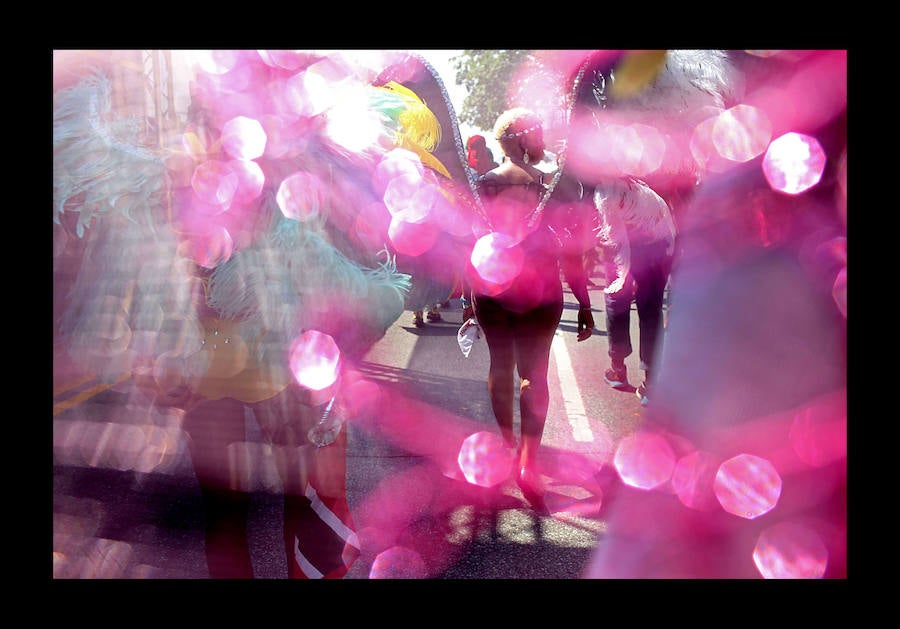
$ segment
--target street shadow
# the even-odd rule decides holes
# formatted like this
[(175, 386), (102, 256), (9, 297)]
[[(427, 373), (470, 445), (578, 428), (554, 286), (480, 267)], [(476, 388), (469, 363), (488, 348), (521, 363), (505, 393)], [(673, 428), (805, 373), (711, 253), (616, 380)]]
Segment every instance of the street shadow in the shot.
[[(602, 465), (588, 456), (544, 445), (541, 456), (546, 486), (545, 503), (550, 513), (540, 513), (532, 508), (511, 476), (493, 487), (482, 487), (468, 481), (454, 464), (458, 456), (446, 450), (457, 446), (461, 425), (451, 428), (446, 421), (475, 422), (463, 432), (474, 430), (497, 431), (483, 380), (441, 376), (425, 371), (364, 362), (357, 366), (361, 375), (385, 389), (440, 408), (443, 413), (440, 426), (424, 420), (419, 429), (429, 433), (424, 443), (434, 448), (416, 449), (423, 441), (396, 441), (400, 427), (381, 433), (353, 429), (357, 451), (366, 455), (351, 456), (348, 488), (351, 507), (361, 516), (357, 524), (367, 529), (373, 521), (381, 537), (401, 539), (427, 561), (429, 578), (446, 579), (579, 578), (587, 564), (602, 525), (600, 509), (603, 498), (601, 483), (592, 478)], [(378, 505), (399, 504), (407, 515), (402, 521), (384, 525), (378, 507), (372, 516), (372, 501)], [(367, 578), (376, 556), (362, 557), (351, 578)], [(457, 437), (447, 439), (441, 434), (445, 428)], [(385, 410), (401, 408), (397, 403), (385, 405)], [(405, 443), (415, 444), (408, 450)]]
[(453, 565), (434, 578), (445, 579), (576, 579), (581, 577), (591, 557), (592, 548), (562, 548), (546, 541), (539, 541), (531, 545), (527, 545), (511, 542), (473, 542), (465, 554)]
[[(428, 463), (420, 463), (411, 475), (395, 477), (381, 484), (378, 502), (382, 512), (373, 520), (363, 517), (362, 522), (373, 522), (379, 533), (375, 539), (398, 539), (397, 545), (411, 551), (421, 560), (415, 578), (446, 579), (576, 579), (583, 575), (596, 544), (604, 532), (604, 524), (596, 514), (598, 507), (591, 505), (595, 515), (577, 517), (577, 509), (557, 509), (551, 514), (540, 514), (534, 511), (508, 480), (494, 487), (481, 487), (440, 475)], [(373, 578), (370, 571), (386, 564), (380, 548), (364, 551), (350, 578)], [(395, 505), (387, 513), (406, 512), (406, 518), (401, 521), (383, 520), (384, 505)], [(545, 494), (547, 501), (559, 505), (558, 495), (552, 489)], [(573, 502), (600, 501), (594, 494)], [(391, 485), (391, 491), (384, 492), (386, 485)], [(373, 529), (365, 527), (370, 536)]]
[[(564, 303), (564, 311), (558, 329), (562, 331), (577, 334), (578, 330), (577, 325), (577, 312), (579, 308), (577, 304)], [(592, 333), (593, 336), (608, 336), (607, 331), (599, 329), (596, 324), (600, 320), (599, 313), (604, 312), (595, 306), (591, 310), (594, 316), (595, 322), (595, 326)], [(571, 314), (565, 311), (575, 311)], [(568, 319), (572, 320), (571, 324)]]
[[(379, 495), (379, 503), (392, 494), (410, 511), (402, 534), (412, 548), (428, 549), (434, 561), (429, 560), (430, 578), (446, 579), (579, 578), (586, 566), (603, 524), (599, 513), (604, 494), (591, 478), (597, 462), (579, 454), (543, 445), (542, 459), (547, 460), (545, 501), (551, 512), (546, 515), (533, 510), (511, 477), (493, 489), (471, 485), (458, 472), (450, 478), (446, 461), (457, 459), (440, 446), (434, 450), (444, 452), (436, 457), (396, 441), (394, 432), (376, 433), (354, 428), (354, 440), (361, 456), (351, 456), (349, 498), (353, 509), (361, 508), (372, 496)], [(473, 421), (488, 432), (497, 432), (484, 377), (446, 376), (426, 370), (405, 368), (364, 361), (355, 366), (362, 377), (384, 388), (453, 414), (443, 420)], [(455, 336), (460, 324), (445, 318), (443, 322), (428, 323), (423, 327), (401, 326), (416, 336)], [(402, 498), (413, 486), (432, 488), (426, 493), (436, 497), (418, 510)], [(567, 304), (559, 329), (576, 334), (575, 314), (578, 306)], [(365, 578), (374, 557), (365, 557), (354, 570), (355, 578)], [(432, 444), (441, 441), (441, 436), (423, 424), (421, 430), (430, 430)], [(459, 523), (460, 513), (466, 513), (466, 522)], [(595, 328), (594, 335), (607, 335)]]
[(587, 457), (542, 445), (546, 487), (543, 501), (550, 512), (539, 512), (533, 509), (518, 488), (501, 492), (496, 489), (484, 493), (485, 500), (473, 503), (475, 509), (473, 518), (469, 525), (471, 534), (453, 563), (434, 577), (442, 579), (577, 579), (583, 575), (596, 545), (605, 531), (605, 522), (601, 514), (603, 500), (610, 483), (608, 470), (593, 469), (595, 463)]
[(466, 378), (441, 376), (432, 372), (405, 368), (401, 368), (363, 361), (357, 365), (358, 372), (366, 378), (376, 383), (390, 385), (401, 394), (409, 396), (426, 403), (439, 406), (445, 410), (471, 419), (488, 418), (493, 421), (484, 378)]
[(429, 322), (420, 328), (413, 325), (409, 326), (400, 326), (406, 331), (417, 336), (448, 336), (457, 337), (458, 330), (462, 323), (456, 323), (449, 321), (441, 322)]

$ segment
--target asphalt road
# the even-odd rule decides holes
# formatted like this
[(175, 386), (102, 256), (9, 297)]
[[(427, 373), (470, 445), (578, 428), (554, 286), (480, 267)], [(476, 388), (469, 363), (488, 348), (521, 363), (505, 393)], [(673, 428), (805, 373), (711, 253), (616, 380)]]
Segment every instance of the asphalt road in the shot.
[[(347, 494), (363, 549), (346, 578), (405, 577), (444, 579), (578, 579), (604, 529), (602, 486), (595, 476), (610, 453), (610, 443), (639, 426), (643, 410), (633, 392), (612, 391), (601, 379), (608, 362), (600, 288), (592, 291), (597, 330), (588, 342), (575, 343), (575, 303), (570, 293), (554, 345), (550, 371), (551, 403), (540, 456), (547, 473), (549, 515), (536, 515), (512, 481), (487, 488), (465, 483), (448, 452), (438, 453), (437, 445), (464, 431), (497, 433), (486, 390), (489, 353), (482, 338), (466, 359), (455, 339), (462, 315), (456, 301), (443, 313), (444, 321), (416, 328), (408, 311), (358, 365), (359, 373), (381, 392), (381, 406), (368, 422), (348, 421)], [(53, 466), (53, 578), (156, 579), (208, 579), (203, 536), (204, 511), (178, 413), (148, 410), (127, 379), (111, 386), (79, 381), (60, 356), (54, 364)], [(288, 576), (281, 537), (281, 497), (274, 481), (252, 490), (249, 536), (255, 578), (280, 579)], [(420, 424), (409, 430), (393, 422), (396, 404), (405, 404), (421, 413)], [(383, 568), (396, 552), (409, 553), (404, 570)], [(258, 427), (248, 420), (248, 441), (258, 441), (259, 452), (266, 453)], [(634, 384), (638, 381), (637, 356), (626, 361)], [(138, 442), (157, 444), (155, 448), (135, 449)], [(391, 526), (384, 526), (387, 510), (392, 510)]]

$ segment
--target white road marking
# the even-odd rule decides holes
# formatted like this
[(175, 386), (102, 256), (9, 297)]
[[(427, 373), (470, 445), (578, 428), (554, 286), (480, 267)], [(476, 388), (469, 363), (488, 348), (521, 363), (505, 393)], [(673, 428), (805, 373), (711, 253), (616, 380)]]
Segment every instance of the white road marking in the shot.
[(552, 343), (552, 349), (555, 357), (561, 386), (564, 405), (568, 421), (572, 428), (574, 441), (579, 442), (594, 442), (594, 436), (590, 428), (582, 398), (576, 382), (569, 354), (562, 336), (557, 331)]

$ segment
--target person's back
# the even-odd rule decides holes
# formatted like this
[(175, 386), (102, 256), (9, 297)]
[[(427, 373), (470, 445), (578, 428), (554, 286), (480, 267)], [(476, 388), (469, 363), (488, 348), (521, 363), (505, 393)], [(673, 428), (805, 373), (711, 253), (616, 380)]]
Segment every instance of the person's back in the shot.
[[(492, 408), (504, 440), (512, 448), (517, 448), (517, 481), (527, 500), (538, 510), (544, 510), (542, 483), (537, 467), (537, 457), (549, 404), (548, 373), (551, 345), (563, 311), (564, 299), (560, 274), (560, 260), (565, 251), (552, 228), (552, 221), (560, 205), (551, 198), (562, 178), (545, 174), (531, 165), (543, 159), (544, 149), (540, 119), (528, 110), (516, 109), (505, 112), (498, 120), (494, 130), (505, 156), (503, 163), (480, 178), (479, 187), (483, 201), (487, 231), (482, 237), (489, 246), (479, 252), (480, 239), (472, 256), (472, 267), (477, 271), (471, 282), (475, 314), (485, 336), (490, 354), (488, 385)], [(563, 264), (567, 280), (579, 302), (579, 341), (590, 337), (593, 324), (582, 257), (568, 256), (578, 262)], [(516, 371), (520, 376), (519, 404), (522, 442), (517, 444), (513, 427)]]
[(494, 296), (512, 310), (523, 311), (535, 306), (558, 301), (562, 289), (559, 265), (559, 247), (547, 223), (556, 206), (552, 203), (541, 204), (546, 190), (543, 180), (548, 176), (539, 172), (531, 172), (505, 161), (502, 166), (490, 172), (479, 180), (486, 211), (495, 231), (508, 237), (507, 242), (520, 252), (521, 267), (514, 276), (508, 279), (503, 290)]
[(630, 270), (631, 250), (634, 246), (662, 245), (669, 256), (674, 253), (676, 227), (668, 204), (659, 194), (643, 181), (628, 177), (600, 181), (594, 192), (594, 202), (599, 212), (600, 224), (598, 231), (598, 244), (606, 251), (606, 273), (608, 280), (608, 293), (620, 290)]

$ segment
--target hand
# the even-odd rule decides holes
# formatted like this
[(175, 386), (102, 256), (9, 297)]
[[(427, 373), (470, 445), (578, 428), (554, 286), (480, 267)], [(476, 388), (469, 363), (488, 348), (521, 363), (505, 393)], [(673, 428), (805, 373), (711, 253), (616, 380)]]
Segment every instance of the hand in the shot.
[(577, 341), (581, 341), (585, 340), (591, 336), (595, 324), (590, 307), (581, 307), (579, 309), (577, 318), (578, 324), (578, 330)]
[(463, 322), (467, 321), (474, 317), (474, 308), (470, 305), (463, 309), (463, 313), (462, 318)]

